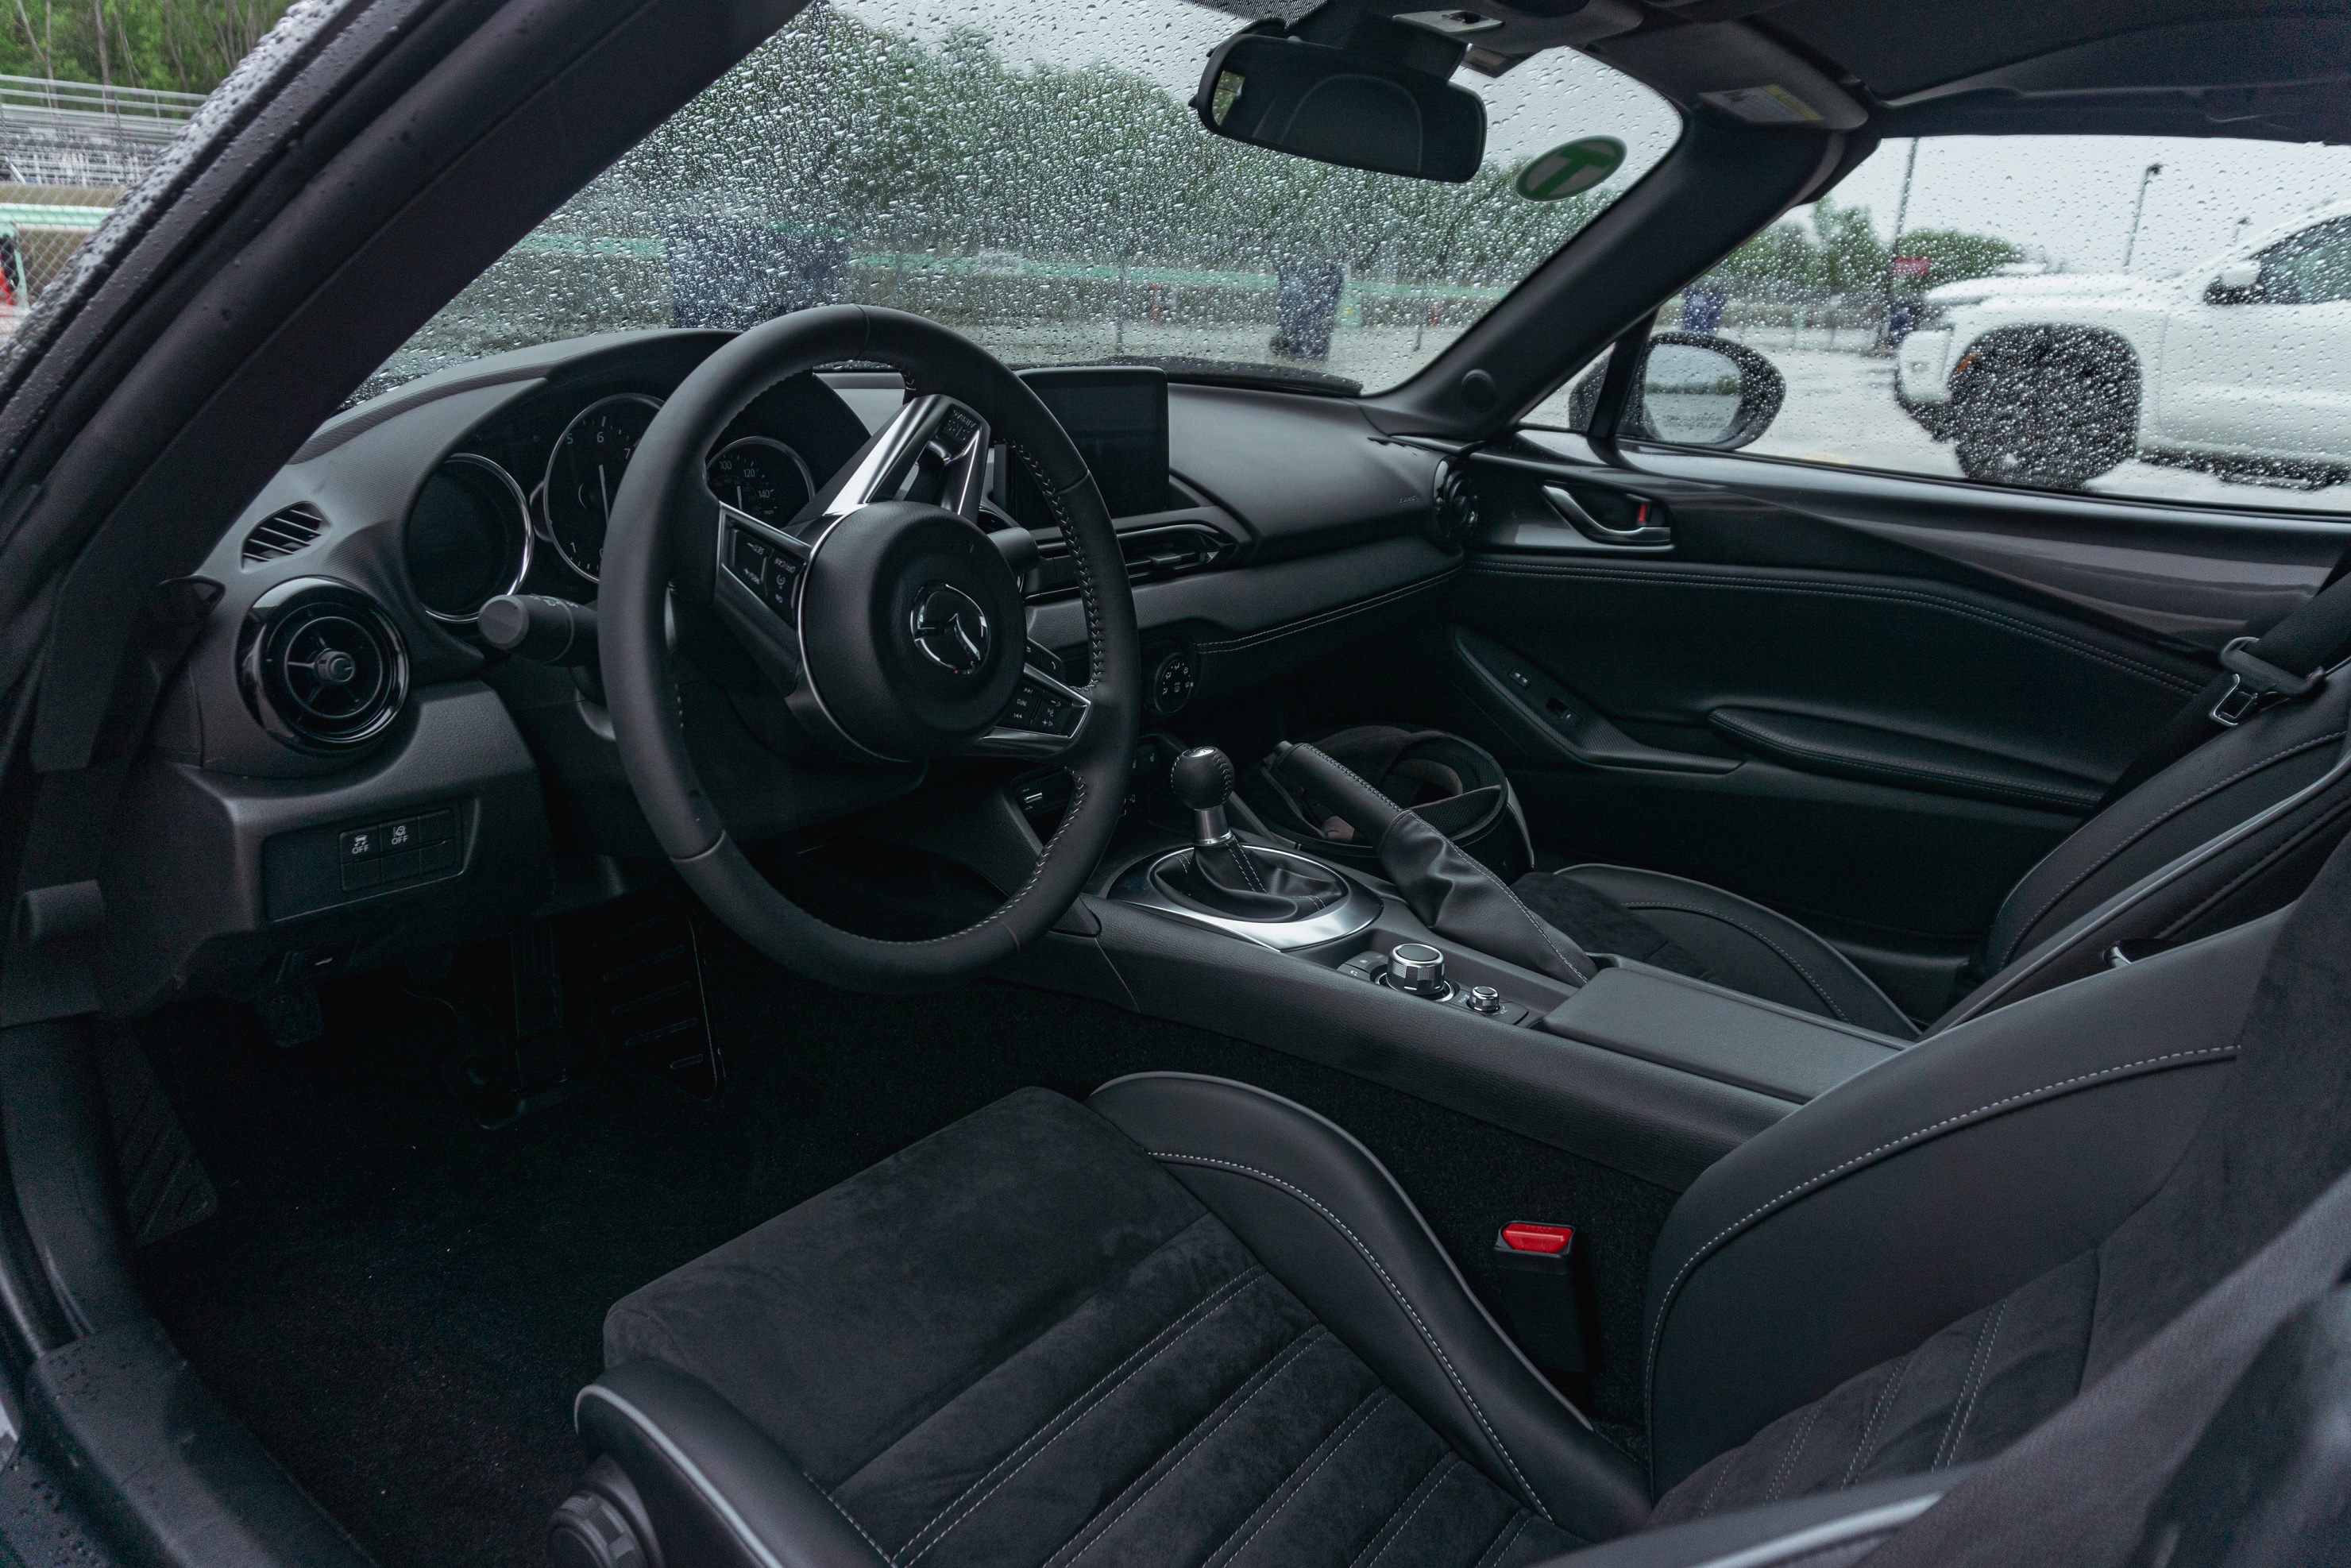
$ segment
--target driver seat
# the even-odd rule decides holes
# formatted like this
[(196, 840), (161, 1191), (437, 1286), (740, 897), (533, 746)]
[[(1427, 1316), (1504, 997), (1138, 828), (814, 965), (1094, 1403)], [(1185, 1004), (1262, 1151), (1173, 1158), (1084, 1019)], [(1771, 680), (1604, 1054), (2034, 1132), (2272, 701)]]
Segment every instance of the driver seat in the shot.
[(2258, 1252), (2351, 1165), (2350, 852), (2338, 852), (2295, 909), (2003, 1009), (1862, 1072), (1718, 1161), (1678, 1201), (1656, 1245), (1643, 1335), (1651, 1448), (1647, 1473), (1604, 1439), (1511, 1345), (1379, 1161), (1342, 1130), (1294, 1103), (1226, 1080), (1153, 1073), (1113, 1082), (1083, 1103), (1022, 1090), (631, 1294), (606, 1318), (606, 1372), (574, 1404), (580, 1434), (605, 1457), (554, 1523), (559, 1562), (684, 1564), (1228, 1564), (1242, 1561), (1502, 1568), (1665, 1522), (1709, 1529), (1798, 1507), (1917, 1504), (2065, 1406)]

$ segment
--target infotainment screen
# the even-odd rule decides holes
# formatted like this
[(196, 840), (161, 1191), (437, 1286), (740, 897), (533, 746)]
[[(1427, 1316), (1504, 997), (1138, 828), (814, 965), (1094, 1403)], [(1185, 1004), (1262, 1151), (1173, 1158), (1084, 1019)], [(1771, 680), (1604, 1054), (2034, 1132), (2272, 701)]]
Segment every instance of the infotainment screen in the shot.
[[(1020, 373), (1064, 428), (1093, 474), (1113, 517), (1125, 517), (1168, 509), (1167, 383), (1164, 371), (1151, 366), (1040, 367)], [(1040, 520), (1043, 510), (1028, 475), (1018, 463), (1010, 464), (1008, 509), (1026, 522)]]

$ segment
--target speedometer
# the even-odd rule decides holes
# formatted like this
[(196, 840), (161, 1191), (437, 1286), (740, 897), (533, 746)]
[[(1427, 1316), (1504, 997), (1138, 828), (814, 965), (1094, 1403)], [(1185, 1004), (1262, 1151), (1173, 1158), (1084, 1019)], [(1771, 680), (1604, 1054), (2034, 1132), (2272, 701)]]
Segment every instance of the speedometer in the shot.
[(789, 446), (766, 437), (751, 436), (734, 441), (711, 458), (705, 474), (708, 489), (721, 501), (761, 521), (779, 528), (791, 520), (808, 502), (813, 491), (811, 475), (804, 460)]
[(549, 455), (543, 492), (543, 507), (550, 538), (562, 556), (577, 571), (592, 580), (599, 576), (611, 504), (629, 462), (661, 403), (651, 396), (631, 393), (606, 397), (581, 410), (565, 427)]

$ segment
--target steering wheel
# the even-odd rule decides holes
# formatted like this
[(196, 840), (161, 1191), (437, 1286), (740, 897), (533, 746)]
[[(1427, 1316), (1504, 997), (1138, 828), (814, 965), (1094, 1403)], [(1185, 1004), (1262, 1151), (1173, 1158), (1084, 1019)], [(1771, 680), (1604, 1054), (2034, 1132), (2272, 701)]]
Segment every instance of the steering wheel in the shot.
[[(663, 406), (639, 444), (611, 505), (599, 601), (601, 674), (625, 774), (664, 852), (714, 913), (766, 956), (812, 977), (869, 990), (945, 985), (974, 976), (1036, 940), (1067, 911), (1109, 842), (1125, 796), (1142, 687), (1135, 611), (1112, 521), (1089, 471), (1066, 434), (1023, 382), (977, 345), (924, 318), (879, 308), (835, 306), (793, 313), (745, 331), (702, 363)], [(712, 610), (841, 767), (906, 764), (975, 755), (1056, 760), (1073, 776), (1070, 803), (1023, 885), (985, 919), (946, 936), (906, 942), (858, 936), (814, 916), (780, 894), (744, 854), (700, 784), (683, 724), (667, 626), (669, 596)], [(705, 454), (752, 399), (788, 377), (843, 361), (882, 361), (906, 374), (907, 405), (788, 527), (777, 528), (718, 501), (705, 485)], [(1023, 598), (1012, 569), (979, 519), (993, 440), (1027, 466), (1070, 548), (1088, 630), (1087, 685), (1073, 688), (1029, 663)]]

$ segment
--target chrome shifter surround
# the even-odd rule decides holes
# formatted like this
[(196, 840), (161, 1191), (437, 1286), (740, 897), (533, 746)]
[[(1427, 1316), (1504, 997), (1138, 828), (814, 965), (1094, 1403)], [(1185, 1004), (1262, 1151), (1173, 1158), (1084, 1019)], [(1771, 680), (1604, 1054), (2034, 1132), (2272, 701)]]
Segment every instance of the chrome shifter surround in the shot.
[(1212, 914), (1181, 904), (1161, 892), (1155, 878), (1159, 872), (1195, 852), (1190, 848), (1173, 851), (1129, 867), (1112, 886), (1109, 896), (1118, 901), (1225, 932), (1279, 952), (1308, 947), (1350, 936), (1372, 925), (1384, 909), (1379, 896), (1343, 872), (1311, 858), (1252, 843), (1249, 846), (1251, 854), (1336, 874), (1348, 891), (1344, 899), (1308, 918), (1295, 921), (1255, 921)]

